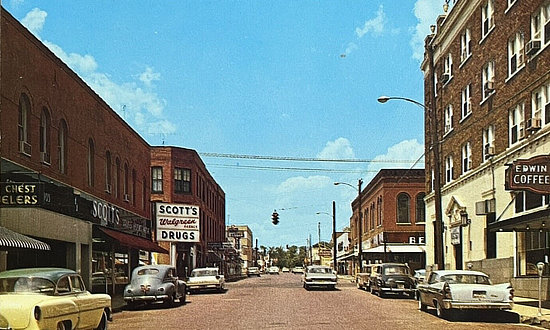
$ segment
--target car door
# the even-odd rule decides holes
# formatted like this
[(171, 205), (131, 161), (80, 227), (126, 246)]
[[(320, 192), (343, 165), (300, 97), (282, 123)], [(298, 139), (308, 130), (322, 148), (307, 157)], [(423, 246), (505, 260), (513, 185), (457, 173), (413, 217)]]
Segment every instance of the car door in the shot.
[(433, 306), (433, 302), (437, 295), (439, 290), (436, 286), (439, 283), (440, 275), (435, 272), (432, 272), (427, 282), (427, 285), (423, 286), (423, 293), (425, 293), (426, 300), (425, 301), (428, 305)]
[(80, 319), (78, 324), (78, 328), (92, 328), (97, 326), (103, 312), (102, 303), (95, 297), (87, 291), (83, 282), (79, 275), (74, 274), (74, 275), (69, 276), (71, 287), (71, 291), (75, 298), (75, 302), (78, 306)]

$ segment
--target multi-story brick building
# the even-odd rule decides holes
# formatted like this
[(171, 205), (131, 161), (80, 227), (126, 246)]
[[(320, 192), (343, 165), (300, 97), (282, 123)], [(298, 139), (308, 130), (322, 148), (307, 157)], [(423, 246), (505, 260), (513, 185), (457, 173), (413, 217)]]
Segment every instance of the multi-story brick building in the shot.
[(4, 269), (41, 266), (60, 266), (78, 270), (88, 285), (93, 271), (112, 277), (111, 283), (124, 284), (128, 279), (130, 269), (138, 265), (141, 251), (168, 252), (152, 242), (149, 172), (150, 153), (148, 144), (62, 61), (6, 11), (2, 9), (1, 16), (0, 143), (0, 180), (1, 184), (0, 225), (18, 233), (30, 236), (46, 243), (52, 248), (48, 251), (37, 251), (0, 245), (0, 267)]
[(193, 268), (209, 265), (221, 265), (224, 257), (213, 250), (209, 254), (209, 246), (222, 244), (225, 240), (225, 193), (212, 177), (196, 151), (177, 147), (152, 147), (151, 152), (151, 164), (152, 186), (151, 200), (157, 205), (161, 203), (168, 203), (172, 205), (185, 205), (199, 208), (198, 216), (199, 222), (197, 235), (193, 237), (164, 237), (157, 235), (156, 239), (162, 246), (171, 251), (170, 256), (160, 256), (160, 263), (170, 263), (176, 265), (180, 276), (188, 276)]
[[(359, 207), (359, 196), (352, 203), (353, 212), (350, 222), (350, 231), (349, 235), (353, 249), (354, 263), (353, 269), (358, 268), (357, 260), (359, 237), (361, 237), (363, 265), (371, 263), (386, 262), (399, 262), (408, 263), (412, 268), (417, 269), (423, 267), (425, 262), (424, 249), (424, 239), (425, 207), (424, 203), (425, 191), (425, 180), (424, 169), (381, 169), (361, 192), (361, 203)], [(359, 232), (359, 208), (361, 208), (362, 216), (361, 236)]]
[[(550, 163), (547, 159), (533, 158), (539, 156), (547, 156), (550, 152), (550, 70), (550, 53), (547, 48), (550, 43), (550, 2), (539, 0), (485, 0), (467, 1), (452, 1), (450, 10), (442, 14), (434, 24), (433, 34), (427, 36), (425, 58), (421, 68), (425, 72), (426, 141), (430, 141), (436, 126), (440, 153), (437, 160), (432, 156), (430, 143), (426, 144), (427, 227), (427, 264), (434, 264), (434, 230), (435, 212), (434, 167), (439, 161), (443, 230), (443, 264), (436, 266), (459, 270), (469, 266), (489, 272), (496, 282), (512, 281), (518, 295), (536, 295), (536, 262), (548, 262), (550, 242), (547, 226), (549, 198), (549, 175), (545, 169)], [(530, 160), (531, 164), (538, 159), (537, 167), (516, 167), (517, 160)], [(435, 112), (435, 124), (429, 120), (432, 108)], [(530, 180), (544, 179), (537, 187)]]

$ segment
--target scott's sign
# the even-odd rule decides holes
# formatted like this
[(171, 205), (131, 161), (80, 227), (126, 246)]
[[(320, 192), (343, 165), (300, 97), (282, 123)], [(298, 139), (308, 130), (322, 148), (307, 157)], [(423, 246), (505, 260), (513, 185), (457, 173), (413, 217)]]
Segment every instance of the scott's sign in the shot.
[(550, 155), (541, 155), (525, 160), (517, 160), (510, 165), (506, 171), (506, 190), (528, 190), (535, 193), (546, 194), (550, 193)]

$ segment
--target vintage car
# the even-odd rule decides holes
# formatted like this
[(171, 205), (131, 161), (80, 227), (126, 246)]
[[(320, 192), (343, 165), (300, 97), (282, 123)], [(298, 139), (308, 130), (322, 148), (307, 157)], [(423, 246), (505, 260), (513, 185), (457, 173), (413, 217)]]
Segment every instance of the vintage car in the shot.
[(93, 294), (87, 291), (82, 279), (78, 273), (70, 269), (56, 268), (29, 268), (4, 271), (0, 273), (0, 329), (107, 329), (107, 321), (112, 321), (111, 304), (111, 299), (109, 295), (103, 294)]
[(418, 297), (419, 309), (423, 311), (427, 310), (428, 306), (435, 308), (438, 316), (443, 318), (449, 316), (453, 310), (481, 309), (507, 310), (513, 308), (513, 295), (514, 291), (511, 285), (508, 283), (493, 285), (488, 277), (485, 273), (477, 271), (461, 270), (437, 270), (431, 272), (426, 282), (418, 284)]
[(275, 266), (272, 266), (268, 268), (267, 272), (268, 274), (272, 274), (279, 275), (280, 270), (279, 267)]
[(303, 286), (307, 291), (312, 287), (324, 287), (330, 289), (335, 289), (337, 282), (337, 276), (333, 270), (330, 267), (317, 265), (313, 265), (307, 267), (305, 272), (303, 276)]
[(416, 281), (412, 275), (410, 269), (406, 264), (396, 263), (384, 263), (375, 265), (372, 269), (369, 284), (370, 292), (374, 294), (378, 294), (381, 298), (389, 294), (407, 295), (412, 298), (414, 298), (416, 293)]
[(190, 292), (207, 291), (214, 290), (220, 292), (225, 292), (225, 279), (224, 275), (219, 274), (219, 268), (209, 267), (207, 268), (197, 268), (192, 271), (190, 276), (187, 282), (187, 290)]
[(356, 285), (358, 289), (370, 291), (370, 278), (372, 270), (373, 266), (375, 265), (368, 265), (363, 268), (362, 272), (356, 274), (355, 279)]
[(296, 266), (292, 268), (292, 273), (295, 274), (303, 274), (304, 272), (304, 267), (300, 266)]
[(414, 275), (413, 275), (417, 282), (418, 283), (424, 282), (426, 274), (426, 270), (424, 269), (419, 269), (414, 271)]
[(185, 282), (178, 279), (175, 267), (168, 265), (148, 265), (136, 267), (133, 271), (130, 284), (126, 285), (123, 295), (124, 300), (129, 307), (134, 307), (139, 303), (146, 302), (144, 303), (162, 302), (169, 306), (173, 306), (177, 299), (181, 305), (185, 302), (187, 290)]
[(247, 271), (247, 275), (248, 277), (252, 276), (256, 276), (260, 277), (260, 271), (259, 267), (251, 266), (253, 267), (248, 267)]

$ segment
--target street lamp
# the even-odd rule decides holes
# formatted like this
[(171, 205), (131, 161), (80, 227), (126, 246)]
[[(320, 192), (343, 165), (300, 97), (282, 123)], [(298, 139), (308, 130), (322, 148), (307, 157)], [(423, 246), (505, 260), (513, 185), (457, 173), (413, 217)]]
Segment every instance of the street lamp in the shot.
[(434, 102), (430, 102), (433, 107), (428, 107), (421, 103), (410, 98), (393, 96), (380, 96), (377, 100), (381, 103), (385, 103), (390, 100), (403, 100), (417, 105), (424, 109), (429, 115), (431, 138), (430, 148), (433, 153), (433, 163), (435, 212), (434, 237), (434, 256), (438, 269), (444, 269), (443, 230), (442, 215), (442, 208), (440, 176), (440, 164), (439, 145), (438, 130), (437, 117), (433, 108)]
[[(335, 201), (333, 201), (332, 204), (332, 230), (333, 250), (333, 270), (337, 272), (337, 258), (336, 237), (336, 212)], [(331, 216), (329, 213), (325, 212), (316, 212), (316, 214), (325, 214)]]
[(358, 219), (359, 219), (358, 223), (359, 239), (358, 254), (359, 268), (359, 272), (361, 272), (362, 268), (362, 235), (363, 237), (362, 228), (362, 213), (361, 209), (362, 205), (361, 197), (362, 199), (361, 191), (361, 187), (363, 182), (361, 178), (358, 181), (358, 188), (348, 183), (342, 182), (335, 182), (334, 185), (346, 185), (358, 191)]

